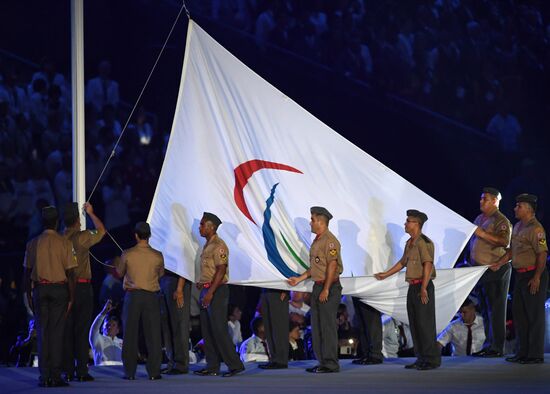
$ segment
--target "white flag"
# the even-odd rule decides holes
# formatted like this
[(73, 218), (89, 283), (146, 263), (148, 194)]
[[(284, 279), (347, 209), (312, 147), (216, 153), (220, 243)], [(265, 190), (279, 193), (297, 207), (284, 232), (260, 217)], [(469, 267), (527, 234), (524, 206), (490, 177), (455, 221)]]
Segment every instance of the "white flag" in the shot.
[(343, 277), (364, 276), (385, 270), (401, 257), (407, 236), (403, 229), (407, 209), (414, 208), (427, 213), (429, 219), (422, 230), (435, 242), (435, 263), (437, 268), (451, 268), (474, 229), (474, 225), (432, 198), (328, 127), (255, 73), (214, 40), (194, 22), (190, 20), (178, 101), (168, 148), (148, 219), (152, 229), (151, 244), (163, 252), (167, 268), (194, 282), (198, 277), (198, 257), (203, 241), (198, 234), (198, 224), (204, 211), (215, 213), (223, 222), (218, 231), (229, 247), (229, 275), (231, 283), (254, 284), (268, 283), (272, 286), (284, 288), (284, 278), (304, 272), (309, 265), (308, 251), (312, 238), (309, 225), (311, 205), (324, 206), (334, 215), (329, 227), (341, 242), (344, 268)]

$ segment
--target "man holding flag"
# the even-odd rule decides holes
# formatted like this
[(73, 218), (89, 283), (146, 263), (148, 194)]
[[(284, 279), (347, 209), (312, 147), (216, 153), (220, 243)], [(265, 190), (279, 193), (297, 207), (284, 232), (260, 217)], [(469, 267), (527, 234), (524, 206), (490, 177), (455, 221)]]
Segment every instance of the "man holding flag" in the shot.
[(436, 274), (434, 264), (434, 243), (422, 233), (422, 226), (428, 219), (426, 214), (417, 210), (412, 209), (407, 211), (407, 217), (405, 225), (405, 232), (411, 236), (406, 245), (402, 258), (388, 271), (374, 275), (378, 280), (382, 280), (398, 272), (406, 266), (406, 280), (409, 284), (407, 296), (407, 312), (416, 354), (418, 358), (415, 363), (405, 366), (406, 369), (428, 370), (438, 368), (441, 363), (441, 353), (436, 344), (435, 302), (433, 280)]
[(312, 368), (308, 368), (306, 372), (317, 373), (326, 373), (339, 372), (338, 351), (338, 342), (336, 316), (341, 297), (342, 287), (339, 280), (339, 276), (343, 271), (343, 267), (340, 250), (340, 244), (338, 240), (328, 229), (329, 220), (333, 217), (328, 210), (322, 207), (314, 207), (310, 208), (311, 216), (311, 231), (317, 235), (310, 249), (310, 268), (299, 277), (289, 277), (288, 282), (292, 287), (310, 277), (314, 282), (311, 300), (311, 316), (312, 336), (314, 352), (319, 364)]

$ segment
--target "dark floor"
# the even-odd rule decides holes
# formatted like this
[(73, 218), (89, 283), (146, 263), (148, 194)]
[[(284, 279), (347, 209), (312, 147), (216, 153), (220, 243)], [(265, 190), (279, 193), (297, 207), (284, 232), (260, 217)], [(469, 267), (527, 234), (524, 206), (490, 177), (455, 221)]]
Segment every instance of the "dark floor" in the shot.
[(122, 379), (122, 367), (92, 367), (90, 372), (97, 379), (93, 382), (85, 383), (71, 383), (71, 387), (58, 389), (54, 388), (41, 389), (37, 387), (38, 370), (34, 368), (0, 368), (0, 393), (58, 392), (101, 393), (148, 393), (163, 394), (175, 392), (196, 393), (235, 393), (252, 392), (266, 394), (349, 392), (367, 392), (379, 393), (392, 392), (415, 393), (437, 392), (469, 394), (477, 392), (514, 393), (540, 393), (549, 391), (550, 377), (550, 355), (546, 354), (546, 364), (536, 365), (521, 365), (508, 363), (501, 359), (481, 359), (464, 357), (444, 358), (441, 368), (431, 371), (406, 370), (402, 367), (413, 359), (398, 359), (390, 360), (381, 365), (367, 366), (358, 366), (351, 364), (351, 360), (341, 360), (341, 372), (336, 374), (317, 375), (306, 373), (303, 368), (314, 365), (315, 361), (293, 362), (287, 370), (265, 371), (258, 369), (254, 363), (246, 365), (247, 369), (244, 373), (231, 378), (213, 377), (203, 377), (192, 375), (168, 376), (159, 381), (148, 381), (144, 367), (140, 365), (136, 381), (126, 381)]

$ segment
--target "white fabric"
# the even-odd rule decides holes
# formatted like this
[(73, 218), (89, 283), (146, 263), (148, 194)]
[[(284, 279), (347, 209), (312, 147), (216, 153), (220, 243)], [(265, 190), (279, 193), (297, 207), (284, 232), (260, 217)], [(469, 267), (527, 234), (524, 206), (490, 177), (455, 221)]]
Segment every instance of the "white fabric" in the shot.
[[(407, 236), (403, 229), (406, 209), (413, 208), (426, 212), (430, 218), (422, 230), (435, 242), (435, 263), (437, 268), (451, 268), (474, 229), (474, 225), (432, 198), (329, 128), (248, 68), (191, 21), (189, 27), (178, 101), (168, 148), (148, 219), (152, 229), (151, 246), (163, 251), (166, 268), (193, 281), (197, 279), (200, 250), (205, 241), (198, 235), (198, 224), (204, 210), (216, 213), (223, 221), (218, 233), (229, 247), (229, 276), (232, 283), (289, 289), (284, 282), (285, 276), (268, 257), (278, 252), (285, 268), (299, 274), (305, 270), (286, 246), (283, 236), (299, 258), (308, 265), (308, 251), (312, 239), (309, 227), (310, 207), (316, 205), (326, 206), (334, 216), (329, 228), (341, 241), (344, 266), (343, 277), (372, 275), (388, 268), (401, 256)], [(404, 310), (404, 302), (398, 308), (393, 297), (404, 289), (403, 277), (398, 287), (395, 277), (378, 286), (371, 279), (353, 281), (357, 284), (365, 283), (365, 289), (379, 288), (386, 297), (369, 297), (369, 301), (387, 311), (391, 309)], [(265, 167), (266, 162), (284, 164), (296, 170), (261, 169), (249, 177), (247, 183), (236, 182), (235, 171), (243, 164), (256, 160)], [(263, 228), (268, 223), (275, 235), (276, 248), (268, 253)], [(267, 211), (267, 199), (277, 183), (269, 223), (264, 217)], [(244, 202), (249, 211), (249, 218), (237, 204), (241, 189)], [(305, 284), (293, 289), (303, 291)], [(452, 285), (447, 294), (454, 294)]]

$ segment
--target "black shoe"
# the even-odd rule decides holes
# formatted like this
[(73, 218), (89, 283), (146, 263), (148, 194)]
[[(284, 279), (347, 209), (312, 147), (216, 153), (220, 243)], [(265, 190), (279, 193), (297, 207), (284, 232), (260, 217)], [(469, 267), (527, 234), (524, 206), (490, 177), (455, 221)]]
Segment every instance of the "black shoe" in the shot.
[(288, 367), (287, 365), (276, 363), (269, 363), (260, 365), (259, 364), (259, 368), (262, 369), (287, 369)]
[(382, 364), (383, 362), (383, 360), (375, 358), (369, 357), (364, 359), (363, 360), (361, 364), (362, 365), (371, 365)]
[(241, 367), (236, 369), (232, 369), (222, 374), (222, 377), (231, 377), (235, 375), (244, 371), (245, 371), (245, 367), (243, 366)]
[(309, 372), (318, 374), (331, 373), (336, 373), (340, 371), (337, 369), (330, 369), (326, 367), (321, 366), (317, 366), (313, 371), (307, 371)]
[(217, 371), (209, 370), (205, 368), (203, 369), (192, 372), (196, 375), (203, 376), (218, 376), (219, 374), (219, 372)]
[(88, 372), (86, 375), (78, 376), (74, 376), (74, 380), (76, 381), (83, 382), (88, 382), (93, 381), (95, 380), (93, 376), (91, 376)]
[(64, 381), (69, 382), (75, 380), (75, 376), (72, 374), (62, 373), (61, 377)]
[(522, 357), (515, 355), (513, 356), (504, 358), (506, 359), (504, 360), (510, 362), (515, 363), (520, 363), (526, 357)]
[(317, 372), (315, 371), (321, 366), (319, 365), (309, 368), (306, 369), (306, 372), (313, 373)]
[(427, 362), (423, 362), (425, 363), (418, 364), (416, 369), (419, 370), (432, 370), (438, 368), (438, 366)]
[(126, 380), (133, 380), (131, 381), (135, 380), (135, 376), (124, 376), (123, 379)]
[(172, 369), (166, 369), (161, 371), (162, 374), (171, 375), (178, 375), (187, 374), (188, 372), (188, 370), (181, 370), (174, 368), (170, 368)]
[(352, 364), (360, 365), (364, 365), (364, 360), (365, 362), (366, 358), (360, 358), (358, 359), (354, 359), (352, 362)]
[(544, 363), (544, 358), (524, 358), (517, 361), (521, 364), (540, 364)]
[(151, 376), (150, 375), (149, 380), (154, 381), (162, 379), (162, 377), (160, 374), (155, 376)]
[(61, 379), (52, 379), (49, 387), (67, 387), (70, 385), (66, 381), (60, 378)]
[(479, 357), (488, 358), (499, 358), (503, 357), (503, 355), (502, 353), (491, 349), (486, 351)]
[(51, 379), (49, 378), (43, 379), (45, 378), (39, 377), (38, 387), (50, 387), (51, 385)]
[(415, 362), (404, 366), (406, 367), (403, 368), (408, 369), (417, 369), (420, 363), (418, 361), (415, 361)]
[(471, 356), (476, 357), (485, 357), (485, 354), (489, 352), (491, 350), (485, 349), (479, 350), (481, 351), (471, 353)]

